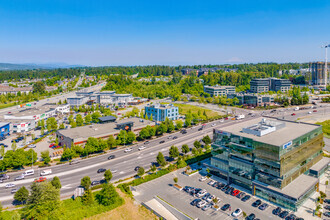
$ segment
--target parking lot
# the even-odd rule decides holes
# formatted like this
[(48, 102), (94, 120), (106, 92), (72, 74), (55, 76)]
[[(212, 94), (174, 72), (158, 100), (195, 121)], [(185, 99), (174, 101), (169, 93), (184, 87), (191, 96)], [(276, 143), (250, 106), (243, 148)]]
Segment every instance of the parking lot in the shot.
[[(245, 202), (238, 198), (229, 194), (227, 194), (220, 189), (209, 185), (208, 183), (213, 179), (218, 182), (224, 182), (221, 179), (213, 178), (208, 179), (203, 182), (199, 180), (203, 175), (197, 174), (189, 177), (181, 173), (184, 170), (179, 170), (157, 179), (135, 187), (135, 191), (133, 191), (136, 200), (140, 202), (147, 202), (155, 196), (158, 196), (179, 210), (192, 217), (192, 218), (207, 219), (219, 219), (223, 220), (228, 219), (234, 219), (235, 217), (231, 216), (232, 212), (239, 208), (248, 215), (252, 213), (256, 214), (256, 219), (282, 219), (271, 212), (277, 207), (274, 205), (262, 200), (262, 204), (266, 202), (269, 206), (264, 210), (252, 207), (252, 203), (261, 198), (255, 197), (238, 187), (230, 185), (252, 197)], [(192, 205), (191, 202), (196, 199), (203, 199), (201, 198), (195, 197), (189, 193), (185, 192), (184, 190), (180, 191), (172, 186), (174, 177), (178, 177), (178, 185), (183, 186), (181, 187), (189, 186), (197, 188), (204, 189), (208, 192), (221, 200), (218, 204), (220, 208), (226, 204), (230, 204), (231, 208), (224, 211), (222, 209), (217, 210), (210, 208), (205, 211)], [(244, 219), (243, 213), (236, 218), (239, 219)], [(294, 212), (287, 210), (290, 214)]]

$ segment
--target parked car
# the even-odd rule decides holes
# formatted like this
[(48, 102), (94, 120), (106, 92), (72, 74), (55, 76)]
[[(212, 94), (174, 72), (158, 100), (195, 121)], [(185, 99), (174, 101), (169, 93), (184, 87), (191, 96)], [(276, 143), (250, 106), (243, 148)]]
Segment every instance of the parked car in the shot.
[(323, 207), (325, 208), (323, 209), (330, 210), (330, 206), (328, 205), (327, 205)]
[(241, 200), (244, 202), (248, 201), (251, 197), (250, 195), (245, 195), (247, 196), (244, 196)]
[(5, 185), (6, 188), (10, 188), (15, 187), (15, 184), (11, 183), (9, 183)]
[(208, 184), (208, 185), (213, 186), (216, 182), (217, 181), (211, 180)]
[(202, 197), (208, 192), (205, 190), (201, 190), (197, 193), (197, 197)]
[(231, 193), (232, 196), (236, 196), (241, 192), (239, 190), (235, 190)]
[(330, 204), (330, 199), (326, 199), (325, 198), (324, 203)]
[(264, 203), (260, 205), (259, 208), (261, 210), (265, 210), (269, 205), (266, 203)]
[(15, 177), (14, 181), (15, 179), (15, 181), (24, 179), (26, 177), (24, 175), (20, 175), (16, 177)]
[(250, 215), (246, 217), (246, 220), (255, 220), (255, 216), (256, 217), (254, 213), (251, 213)]
[(114, 159), (115, 157), (115, 155), (110, 155), (108, 158), (108, 160)]
[(323, 215), (327, 217), (330, 217), (330, 212), (324, 212)]
[(233, 217), (237, 217), (241, 215), (242, 214), (242, 210), (239, 208), (235, 210), (232, 214)]
[(106, 171), (106, 169), (105, 168), (101, 168), (97, 170), (97, 173), (102, 173)]
[(244, 192), (240, 192), (236, 197), (240, 199), (244, 197), (245, 195), (245, 193)]
[(230, 204), (226, 204), (222, 206), (221, 209), (222, 211), (226, 211), (227, 210), (231, 207)]
[(296, 218), (297, 217), (293, 214), (291, 214), (285, 218), (287, 219), (285, 220), (295, 220)]
[(191, 205), (195, 206), (202, 200), (200, 199), (196, 199), (192, 201), (191, 204)]
[(257, 200), (254, 202), (252, 204), (253, 207), (257, 207), (262, 203), (261, 200), (257, 199), (259, 200)]
[(271, 212), (275, 215), (279, 215), (281, 213), (282, 209), (280, 207), (278, 207), (276, 208)]
[(36, 145), (35, 144), (31, 144), (26, 147), (30, 148), (36, 148)]
[(101, 184), (101, 181), (92, 181), (91, 185), (93, 186)]
[(202, 208), (203, 211), (205, 211), (212, 207), (213, 206), (209, 203), (207, 204), (203, 207)]
[(199, 208), (201, 208), (207, 204), (207, 202), (203, 200), (199, 202), (198, 201), (197, 206)]
[(37, 183), (43, 182), (47, 180), (47, 178), (45, 177), (40, 177), (36, 179), (35, 178), (34, 182)]
[(279, 215), (280, 218), (284, 218), (288, 216), (289, 212), (287, 211), (282, 211)]
[(199, 181), (203, 182), (204, 181), (208, 178), (204, 176), (200, 178)]

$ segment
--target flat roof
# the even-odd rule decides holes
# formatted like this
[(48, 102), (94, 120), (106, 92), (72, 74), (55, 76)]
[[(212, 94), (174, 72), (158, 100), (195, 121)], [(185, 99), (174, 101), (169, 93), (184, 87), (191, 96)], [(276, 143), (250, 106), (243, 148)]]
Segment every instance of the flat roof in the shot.
[(15, 114), (10, 114), (13, 116), (21, 117), (22, 116), (29, 116), (33, 115), (42, 114), (52, 110), (55, 110), (57, 106), (58, 105), (43, 104), (45, 105), (39, 106), (41, 107), (36, 107), (32, 106), (31, 108), (27, 108), (19, 111), (19, 112)]
[(330, 162), (330, 158), (326, 157), (323, 157), (323, 158), (311, 167), (310, 170), (321, 171), (326, 165), (327, 167)]
[(1, 127), (5, 126), (9, 124), (9, 122), (0, 122), (0, 127)]
[(235, 88), (235, 86), (204, 86), (204, 88), (220, 89), (233, 88)]
[(277, 188), (270, 185), (267, 185), (258, 181), (254, 181), (254, 182), (267, 188), (280, 193), (288, 196), (298, 200), (301, 196), (302, 196), (309, 190), (318, 183), (319, 179), (308, 175), (303, 174), (301, 175), (295, 179), (289, 184), (282, 189)]
[(116, 117), (112, 116), (105, 116), (103, 117), (99, 117), (98, 119), (103, 122), (116, 120)]
[[(281, 146), (284, 144), (318, 128), (320, 125), (311, 124), (291, 121), (268, 117), (264, 117), (260, 118), (255, 118), (251, 120), (248, 120), (225, 127), (221, 129), (214, 129), (234, 134), (240, 136), (252, 139), (256, 141), (276, 146)], [(265, 135), (261, 136), (257, 136), (255, 135), (242, 132), (243, 128), (246, 128), (259, 123), (263, 119), (275, 121), (285, 122), (285, 127), (282, 128)]]
[(97, 138), (105, 136), (112, 135), (119, 133), (120, 129), (116, 129), (118, 124), (121, 124), (127, 122), (134, 122), (134, 124), (132, 130), (133, 130), (145, 127), (148, 125), (152, 126), (156, 124), (155, 123), (151, 121), (134, 117), (130, 117), (132, 118), (123, 119), (113, 123), (97, 124), (90, 125), (79, 127), (69, 129), (61, 130), (58, 131), (59, 134), (72, 139), (76, 142), (85, 140), (89, 137), (93, 137)]

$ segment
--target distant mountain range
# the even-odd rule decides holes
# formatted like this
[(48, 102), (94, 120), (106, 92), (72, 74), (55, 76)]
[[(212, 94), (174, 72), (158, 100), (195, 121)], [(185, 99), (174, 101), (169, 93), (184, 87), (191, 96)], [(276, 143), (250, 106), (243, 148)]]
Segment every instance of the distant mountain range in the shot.
[(64, 63), (54, 63), (36, 64), (32, 63), (20, 64), (4, 63), (0, 63), (0, 71), (3, 70), (20, 70), (39, 69), (47, 69), (66, 68), (70, 68), (81, 67), (85, 67), (82, 65), (71, 65)]

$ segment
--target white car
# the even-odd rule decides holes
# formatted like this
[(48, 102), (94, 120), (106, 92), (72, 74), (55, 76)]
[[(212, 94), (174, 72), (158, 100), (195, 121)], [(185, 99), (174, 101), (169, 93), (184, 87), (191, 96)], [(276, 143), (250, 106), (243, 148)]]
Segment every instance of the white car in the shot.
[(5, 185), (6, 188), (10, 188), (15, 187), (15, 184), (11, 183), (9, 183)]
[(203, 182), (203, 181), (207, 180), (207, 177), (204, 176), (200, 178), (199, 181)]
[(224, 121), (224, 119), (221, 119), (220, 122), (223, 123)]
[(312, 114), (312, 112), (308, 112), (308, 114)]
[(201, 208), (207, 204), (207, 202), (203, 200), (201, 201), (197, 204), (198, 209), (199, 208)]
[(200, 197), (198, 198), (203, 197), (206, 193), (207, 195), (207, 191), (205, 190), (201, 190), (197, 195), (197, 197)]
[(126, 153), (132, 151), (132, 148), (127, 148), (123, 151)]
[(210, 126), (214, 127), (216, 126), (216, 125), (215, 123)]
[(52, 174), (52, 170), (51, 169), (47, 169), (42, 171), (41, 170), (40, 176), (43, 176)]
[(141, 146), (137, 149), (140, 151), (146, 148), (145, 146)]
[(30, 144), (32, 145), (28, 145), (28, 148), (36, 148), (36, 145), (34, 144)]
[(232, 214), (233, 217), (237, 217), (242, 214), (242, 210), (239, 208), (235, 210)]
[(208, 185), (213, 186), (216, 182), (217, 181), (211, 180), (208, 184)]

